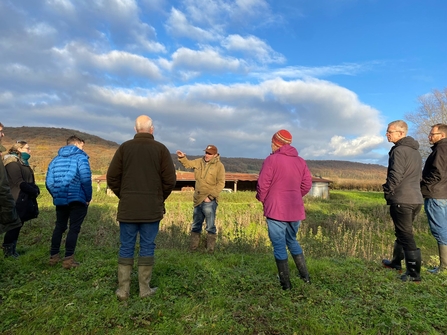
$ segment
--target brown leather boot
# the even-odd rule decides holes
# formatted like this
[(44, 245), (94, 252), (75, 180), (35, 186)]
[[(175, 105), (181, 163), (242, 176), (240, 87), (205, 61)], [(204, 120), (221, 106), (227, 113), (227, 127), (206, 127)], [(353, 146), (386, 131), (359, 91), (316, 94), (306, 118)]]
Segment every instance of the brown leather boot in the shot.
[(199, 245), (200, 239), (201, 234), (196, 232), (191, 232), (190, 239), (190, 250), (192, 251), (196, 251)]
[(64, 258), (62, 262), (62, 267), (66, 269), (70, 269), (78, 267), (80, 264), (79, 262), (75, 261), (74, 256), (75, 255), (70, 255), (72, 256), (64, 257)]
[(208, 233), (207, 236), (207, 252), (210, 253), (214, 253), (215, 246), (216, 242), (217, 236), (216, 234), (212, 234)]
[(59, 254), (54, 254), (56, 255), (51, 255), (49, 261), (49, 265), (51, 266), (55, 266), (61, 259)]

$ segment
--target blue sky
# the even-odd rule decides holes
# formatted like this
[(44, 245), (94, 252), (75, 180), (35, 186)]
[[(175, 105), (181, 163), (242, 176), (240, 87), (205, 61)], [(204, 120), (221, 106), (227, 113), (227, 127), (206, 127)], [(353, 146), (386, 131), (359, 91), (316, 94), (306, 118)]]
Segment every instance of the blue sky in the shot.
[(41, 126), (70, 128), (93, 134), (120, 143), (133, 137), (134, 120), (138, 115), (146, 114), (153, 118), (156, 139), (162, 142), (173, 152), (178, 149), (192, 155), (200, 155), (207, 144), (215, 144), (223, 157), (265, 158), (269, 154), (271, 137), (278, 129), (288, 129), (293, 135), (293, 144), (305, 159), (324, 159), (386, 164), (389, 145), (384, 136), (386, 124), (418, 109), (418, 97), (447, 86), (447, 49), (445, 41), (447, 3), (443, 0), (361, 0), (274, 0), (187, 0), (181, 1), (147, 0), (2, 0), (0, 6), (0, 120), (4, 126)]

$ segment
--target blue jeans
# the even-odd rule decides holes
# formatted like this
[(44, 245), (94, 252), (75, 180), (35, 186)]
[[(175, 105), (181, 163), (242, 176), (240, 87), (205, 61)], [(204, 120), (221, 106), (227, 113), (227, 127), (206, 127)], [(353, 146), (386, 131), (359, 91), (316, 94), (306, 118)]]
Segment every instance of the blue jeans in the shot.
[(275, 220), (270, 218), (266, 218), (267, 223), (268, 227), (268, 234), (270, 239), (272, 243), (274, 255), (275, 259), (280, 260), (284, 260), (288, 258), (286, 245), (292, 255), (297, 255), (302, 253), (303, 251), (299, 243), (296, 238), (301, 221), (288, 222)]
[(157, 236), (159, 229), (159, 225), (160, 221), (156, 222), (140, 223), (132, 223), (120, 222), (120, 242), (119, 257), (126, 258), (133, 258), (134, 256), (135, 246), (138, 233), (140, 234), (140, 244), (139, 257), (154, 256), (155, 248), (156, 247), (155, 240)]
[(207, 225), (206, 231), (212, 234), (216, 234), (217, 230), (215, 226), (215, 220), (216, 212), (218, 204), (217, 204), (216, 200), (213, 200), (209, 202), (203, 202), (199, 205), (195, 207), (194, 206), (193, 217), (192, 232), (201, 233), (204, 220), (206, 220), (206, 227)]
[(412, 251), (417, 250), (416, 241), (415, 243), (413, 232), (413, 223), (417, 214), (421, 211), (422, 205), (420, 204), (394, 204), (390, 206), (390, 215), (393, 221), (395, 228), (395, 235), (398, 243), (403, 246), (404, 251)]
[(77, 244), (78, 236), (81, 229), (81, 226), (87, 214), (88, 206), (84, 203), (75, 201), (70, 203), (69, 205), (60, 206), (56, 206), (56, 222), (52, 237), (51, 244), (50, 255), (59, 254), (62, 237), (68, 226), (69, 221), (69, 229), (66, 237), (65, 246), (65, 257), (73, 255)]
[(430, 229), (432, 234), (440, 245), (447, 245), (447, 199), (425, 199), (424, 204), (425, 211), (427, 216)]

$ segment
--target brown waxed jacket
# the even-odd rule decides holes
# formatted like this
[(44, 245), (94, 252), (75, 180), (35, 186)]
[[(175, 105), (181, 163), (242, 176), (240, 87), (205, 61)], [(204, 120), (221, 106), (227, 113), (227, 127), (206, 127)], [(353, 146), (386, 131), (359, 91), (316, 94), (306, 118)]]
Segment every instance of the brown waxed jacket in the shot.
[(217, 201), (220, 193), (225, 186), (225, 169), (220, 160), (220, 156), (218, 155), (209, 161), (208, 163), (202, 158), (192, 160), (188, 160), (186, 156), (178, 159), (185, 168), (190, 168), (194, 169), (195, 181), (195, 192), (193, 197), (194, 207), (199, 205), (209, 196)]
[(15, 202), (10, 190), (9, 183), (7, 178), (7, 174), (1, 158), (0, 156), (0, 234), (15, 228), (20, 227), (22, 223), (16, 211)]
[(164, 202), (174, 188), (176, 183), (176, 179), (175, 168), (170, 154), (167, 148), (162, 143), (155, 141), (153, 135), (148, 133), (137, 133), (132, 140), (124, 142), (117, 150), (112, 160), (107, 172), (107, 182), (108, 186), (120, 199), (118, 207), (117, 220), (121, 222), (154, 222), (162, 219), (164, 212)]

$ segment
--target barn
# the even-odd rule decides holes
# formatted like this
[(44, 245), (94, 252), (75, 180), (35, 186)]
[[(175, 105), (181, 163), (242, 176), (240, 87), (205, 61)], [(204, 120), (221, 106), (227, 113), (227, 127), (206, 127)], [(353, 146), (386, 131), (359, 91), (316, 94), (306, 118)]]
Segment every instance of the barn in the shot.
[[(226, 181), (224, 190), (228, 192), (247, 191), (255, 191), (259, 174), (235, 173), (226, 173), (225, 175)], [(332, 181), (317, 177), (312, 177), (312, 187), (308, 195), (312, 197), (320, 197), (324, 199), (329, 199), (329, 186)], [(195, 184), (194, 172), (189, 172), (177, 171), (176, 174), (177, 180), (175, 188), (176, 191), (193, 191)], [(93, 177), (93, 180), (97, 182), (98, 190), (100, 189), (100, 185), (102, 182), (106, 182), (106, 175)]]

